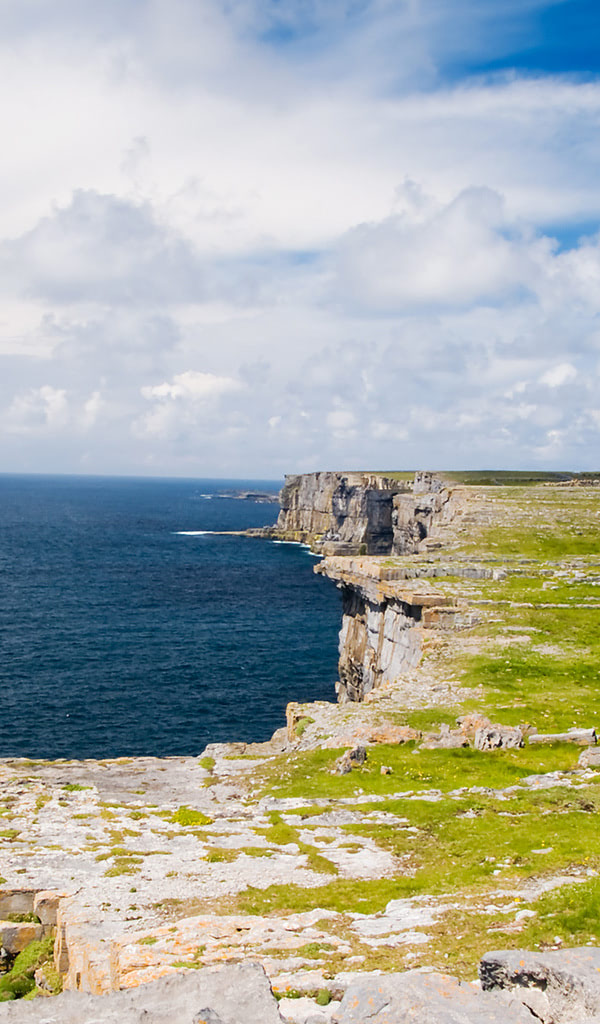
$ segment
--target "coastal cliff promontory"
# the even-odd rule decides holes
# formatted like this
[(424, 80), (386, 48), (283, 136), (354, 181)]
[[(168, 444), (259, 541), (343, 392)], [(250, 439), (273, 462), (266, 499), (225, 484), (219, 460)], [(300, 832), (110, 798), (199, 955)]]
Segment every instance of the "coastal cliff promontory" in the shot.
[(301, 475), (288, 475), (280, 495), (281, 510), (275, 527), (250, 533), (307, 543), (316, 551), (327, 555), (408, 554), (417, 552), (436, 540), (441, 529), (452, 520), (461, 502), (456, 501), (455, 487), (437, 475), (427, 472), (417, 472), (412, 480), (408, 473), (391, 475), (355, 472), (318, 472)]
[(288, 705), (288, 726), (263, 743), (212, 743), (198, 756), (50, 762), (0, 758), (1, 935), (7, 973), (0, 973), (0, 1018), (16, 1024), (100, 1020), (122, 1024), (277, 1021), (287, 1024), (403, 1024), (417, 1018), (436, 1024), (589, 1024), (600, 1019), (600, 835), (600, 749), (596, 746), (600, 644), (600, 488), (593, 479), (550, 479), (456, 485), (431, 479), (423, 493), (407, 485), (391, 498), (406, 500), (409, 522), (425, 516), (425, 534), (416, 553), (328, 554), (318, 568), (342, 588), (344, 615), (340, 697), (361, 698)]
[(395, 563), (387, 567), (380, 557), (414, 555), (438, 548), (448, 526), (468, 513), (469, 501), (467, 490), (430, 472), (394, 475), (322, 472), (288, 477), (280, 495), (281, 512), (270, 536), (307, 543), (326, 558), (314, 570), (336, 582), (342, 592), (343, 614), (340, 642), (339, 678), (336, 685), (339, 701), (360, 701), (373, 689), (397, 678), (402, 672), (417, 665), (421, 657), (424, 630), (465, 626), (475, 618), (421, 579), (423, 568)]

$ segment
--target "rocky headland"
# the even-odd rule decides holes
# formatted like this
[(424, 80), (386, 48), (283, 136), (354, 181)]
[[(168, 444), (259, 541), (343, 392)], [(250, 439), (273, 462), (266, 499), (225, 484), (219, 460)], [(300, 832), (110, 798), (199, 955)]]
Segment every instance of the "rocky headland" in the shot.
[(0, 1021), (175, 1021), (182, 1024), (292, 1021), (300, 1024), (500, 1021), (589, 1022), (600, 1019), (600, 758), (596, 743), (600, 625), (600, 488), (584, 477), (487, 481), (436, 475), (320, 473), (286, 479), (277, 526), (261, 535), (306, 543), (325, 557), (315, 568), (342, 589), (338, 703), (289, 704), (286, 725), (267, 744), (211, 744), (200, 757), (101, 761), (0, 760), (0, 925), (5, 971), (0, 978), (0, 997), (28, 996), (0, 1005)]

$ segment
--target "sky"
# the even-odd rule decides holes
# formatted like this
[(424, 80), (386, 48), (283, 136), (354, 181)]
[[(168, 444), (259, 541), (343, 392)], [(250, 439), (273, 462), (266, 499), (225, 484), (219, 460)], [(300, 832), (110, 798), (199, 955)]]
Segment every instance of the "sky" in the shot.
[(600, 7), (595, 0), (91, 0), (0, 0), (0, 39), (2, 156), (0, 166), (0, 472), (77, 473), (277, 479), (285, 473), (324, 469), (483, 468), (600, 469)]

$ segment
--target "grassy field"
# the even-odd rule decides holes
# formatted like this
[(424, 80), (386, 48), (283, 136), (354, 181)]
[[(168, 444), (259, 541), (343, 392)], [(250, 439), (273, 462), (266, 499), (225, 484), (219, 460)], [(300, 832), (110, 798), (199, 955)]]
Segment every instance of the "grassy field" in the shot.
[[(561, 946), (600, 942), (600, 828), (600, 771), (582, 775), (577, 766), (581, 748), (567, 742), (484, 753), (473, 749), (425, 750), (409, 744), (371, 746), (365, 766), (342, 776), (333, 772), (340, 750), (298, 751), (252, 772), (252, 784), (260, 795), (304, 801), (279, 818), (275, 830), (285, 829), (287, 840), (301, 842), (326, 859), (328, 837), (319, 822), (323, 802), (332, 808), (360, 797), (362, 820), (342, 827), (348, 844), (367, 839), (395, 857), (398, 871), (377, 880), (326, 877), (318, 887), (284, 886), (248, 890), (227, 906), (247, 912), (287, 913), (319, 907), (339, 913), (335, 933), (350, 933), (352, 913), (381, 914), (391, 899), (429, 899), (452, 907), (426, 928), (429, 939), (421, 944), (374, 948), (354, 943), (366, 969), (381, 966), (394, 969), (424, 963), (472, 978), (480, 955), (488, 948)], [(432, 730), (468, 711), (482, 712), (495, 722), (550, 732), (600, 725), (600, 488), (557, 485), (567, 474), (452, 474), (482, 489), (486, 515), (453, 538), (452, 558), (478, 562), (497, 570), (495, 580), (436, 579), (435, 587), (479, 610), (481, 624), (435, 645), (425, 654), (423, 668), (460, 680), (467, 696), (454, 707), (411, 710), (393, 707), (394, 721)]]

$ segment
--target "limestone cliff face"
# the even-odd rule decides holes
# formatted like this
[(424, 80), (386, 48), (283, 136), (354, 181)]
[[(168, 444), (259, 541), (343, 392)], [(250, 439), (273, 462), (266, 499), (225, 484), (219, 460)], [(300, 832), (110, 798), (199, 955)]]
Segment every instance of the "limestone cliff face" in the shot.
[(343, 594), (343, 618), (340, 641), (338, 700), (360, 701), (374, 688), (398, 678), (420, 661), (424, 629), (456, 626), (463, 612), (421, 580), (408, 581), (409, 572), (362, 556), (417, 554), (439, 546), (443, 531), (462, 510), (461, 489), (429, 471), (416, 473), (412, 483), (377, 474), (321, 472), (287, 477), (280, 495), (281, 510), (275, 527), (261, 531), (259, 535), (304, 542), (327, 557), (315, 570), (336, 581)]
[(288, 476), (280, 495), (281, 510), (276, 528), (278, 534), (310, 543), (325, 553), (385, 553), (391, 551), (393, 540), (393, 497), (409, 488), (406, 483), (371, 474), (320, 472), (296, 476)]
[(452, 518), (455, 509), (454, 492), (442, 479), (430, 473), (416, 473), (413, 484), (376, 474), (320, 472), (287, 477), (280, 495), (281, 509), (277, 524), (268, 534), (286, 539), (303, 541), (327, 555), (342, 554), (400, 554), (415, 553), (435, 540), (436, 532)]
[(454, 518), (461, 507), (461, 489), (451, 487), (441, 478), (426, 472), (416, 473), (411, 493), (398, 493), (393, 497), (392, 526), (393, 532), (392, 553), (401, 555), (415, 553), (424, 548), (438, 545), (439, 538), (444, 529)]
[(315, 567), (315, 571), (335, 581), (342, 591), (343, 617), (339, 641), (340, 656), (337, 689), (339, 701), (360, 701), (373, 689), (387, 682), (392, 682), (417, 665), (421, 657), (423, 641), (426, 631), (461, 627), (472, 624), (474, 617), (466, 608), (434, 590), (428, 580), (397, 578), (403, 571), (386, 567), (376, 560), (339, 557), (327, 558)]

